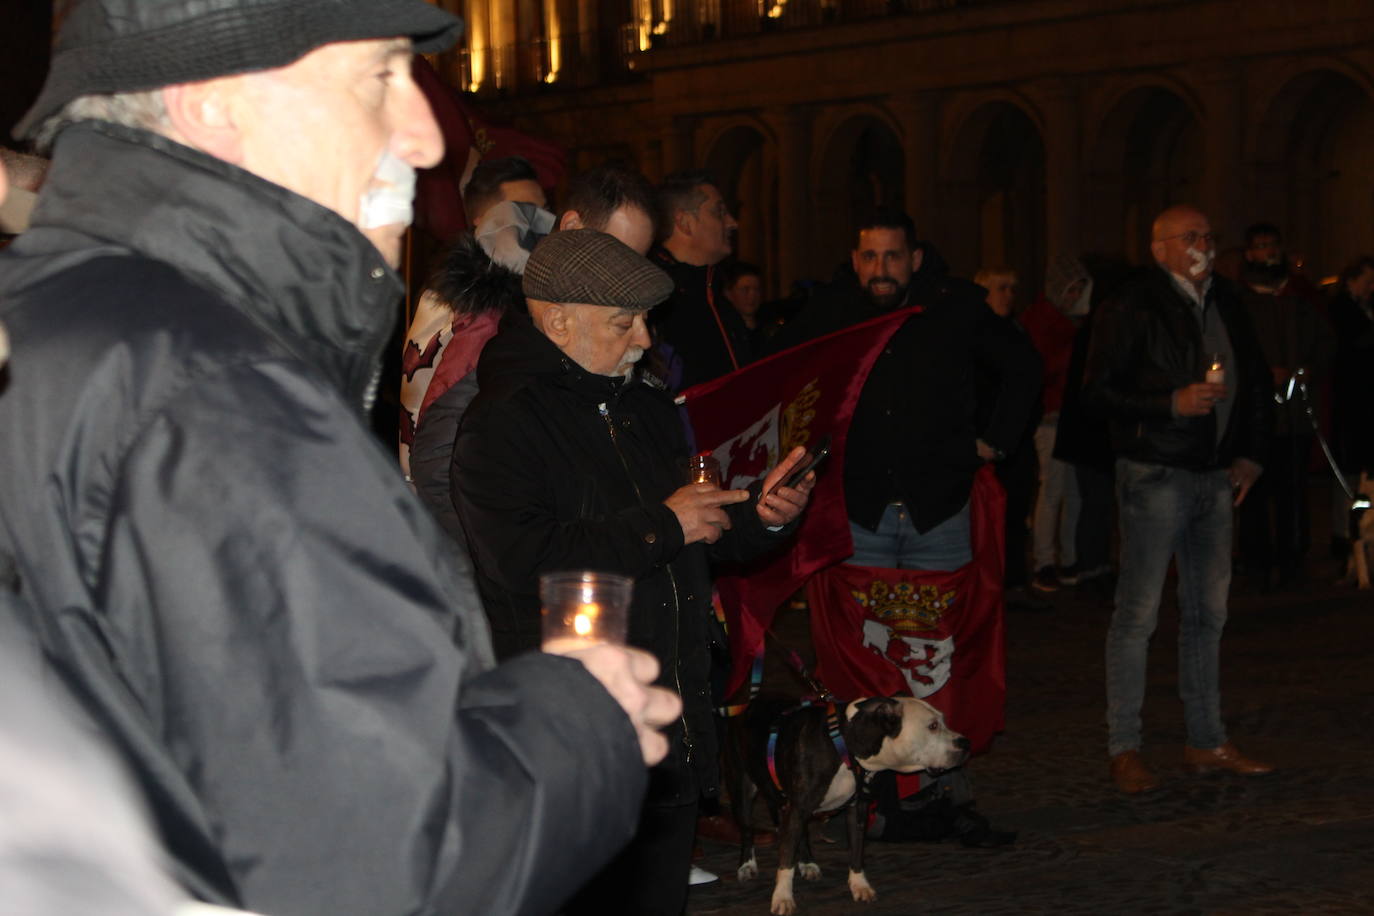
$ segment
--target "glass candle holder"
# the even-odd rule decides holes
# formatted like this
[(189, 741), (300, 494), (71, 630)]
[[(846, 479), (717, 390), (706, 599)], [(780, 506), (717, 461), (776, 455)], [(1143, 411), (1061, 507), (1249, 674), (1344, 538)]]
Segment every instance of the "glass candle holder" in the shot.
[(721, 469), (720, 462), (708, 453), (703, 453), (692, 457), (687, 460), (686, 475), (686, 484), (708, 483), (717, 487), (721, 487)]
[(550, 572), (539, 577), (542, 621), (542, 646), (545, 651), (560, 652), (601, 643), (624, 645), (626, 639), (629, 609), (634, 581), (629, 577), (617, 574), (592, 571)]

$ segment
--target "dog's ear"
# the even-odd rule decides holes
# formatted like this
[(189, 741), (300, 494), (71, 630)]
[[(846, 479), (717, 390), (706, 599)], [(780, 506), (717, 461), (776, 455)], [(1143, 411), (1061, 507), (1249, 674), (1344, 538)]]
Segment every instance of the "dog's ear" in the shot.
[(900, 702), (888, 697), (872, 697), (859, 702), (853, 714), (849, 719), (846, 738), (851, 756), (857, 759), (866, 759), (874, 756), (880, 751), (884, 738), (899, 736), (902, 728), (902, 711)]

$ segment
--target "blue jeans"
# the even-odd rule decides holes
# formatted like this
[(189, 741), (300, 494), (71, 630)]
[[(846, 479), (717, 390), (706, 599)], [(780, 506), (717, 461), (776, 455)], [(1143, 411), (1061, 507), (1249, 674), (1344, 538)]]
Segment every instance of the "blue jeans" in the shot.
[(855, 553), (846, 561), (850, 564), (895, 569), (916, 569), (940, 571), (956, 570), (972, 560), (970, 536), (970, 510), (967, 502), (962, 509), (924, 534), (917, 532), (904, 505), (900, 503), (888, 504), (875, 533), (851, 521), (850, 526)]
[(1118, 458), (1116, 472), (1121, 541), (1120, 572), (1106, 644), (1108, 751), (1112, 755), (1139, 748), (1149, 640), (1156, 626), (1161, 596), (1171, 557), (1177, 557), (1179, 616), (1179, 693), (1184, 705), (1187, 744), (1209, 750), (1227, 742), (1220, 714), (1219, 644), (1226, 617), (1231, 570), (1232, 492), (1226, 469), (1198, 472)]

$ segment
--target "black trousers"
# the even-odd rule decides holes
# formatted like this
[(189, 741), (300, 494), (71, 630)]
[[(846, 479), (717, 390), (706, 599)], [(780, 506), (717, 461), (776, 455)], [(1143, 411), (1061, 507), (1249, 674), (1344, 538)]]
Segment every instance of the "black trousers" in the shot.
[(694, 801), (688, 804), (668, 807), (644, 805), (637, 832), (627, 847), (569, 902), (563, 911), (568, 916), (605, 916), (610, 913), (631, 916), (679, 916), (685, 909), (699, 804)]
[(1080, 513), (1075, 535), (1078, 567), (1083, 570), (1094, 570), (1109, 563), (1113, 529), (1114, 493), (1114, 475), (1110, 470), (1089, 464), (1074, 464), (1075, 473), (1080, 495)]
[(1306, 495), (1308, 464), (1312, 443), (1311, 436), (1285, 436), (1273, 438), (1265, 469), (1239, 508), (1239, 543), (1242, 559), (1250, 572), (1263, 572), (1276, 567), (1283, 573), (1294, 573), (1301, 565), (1310, 545), (1310, 515)]

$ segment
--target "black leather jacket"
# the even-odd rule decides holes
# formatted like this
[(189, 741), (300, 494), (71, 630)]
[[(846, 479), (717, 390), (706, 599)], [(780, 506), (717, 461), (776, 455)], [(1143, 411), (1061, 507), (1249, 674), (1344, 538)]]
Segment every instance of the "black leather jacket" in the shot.
[(1082, 398), (1086, 408), (1109, 419), (1113, 449), (1119, 457), (1201, 471), (1227, 466), (1238, 456), (1263, 464), (1272, 427), (1271, 376), (1235, 287), (1222, 277), (1214, 276), (1205, 304), (1217, 308), (1227, 330), (1235, 356), (1236, 398), (1226, 432), (1218, 443), (1215, 412), (1199, 417), (1175, 417), (1172, 408), (1172, 392), (1203, 379), (1205, 369), (1201, 330), (1192, 305), (1175, 286), (1171, 276), (1161, 267), (1150, 267), (1127, 282), (1096, 318), (1087, 360)]

